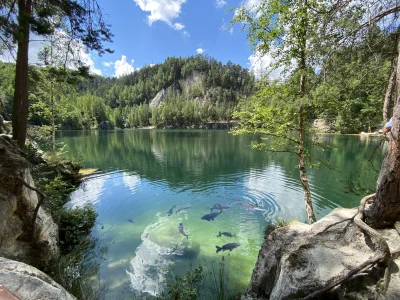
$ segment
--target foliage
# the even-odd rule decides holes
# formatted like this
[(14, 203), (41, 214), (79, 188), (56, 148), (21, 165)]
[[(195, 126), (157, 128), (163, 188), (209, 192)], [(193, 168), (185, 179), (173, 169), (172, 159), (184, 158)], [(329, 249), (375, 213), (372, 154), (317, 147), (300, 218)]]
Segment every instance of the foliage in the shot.
[(343, 133), (358, 133), (361, 131), (367, 131), (368, 127), (375, 128), (380, 128), (382, 120), (381, 115), (383, 103), (383, 96), (385, 92), (388, 77), (391, 67), (391, 62), (395, 46), (392, 40), (387, 38), (378, 28), (372, 28), (368, 36), (356, 45), (343, 47), (339, 49), (327, 60), (324, 75), (324, 81), (318, 84), (312, 93), (313, 101), (319, 104), (316, 113), (316, 117), (322, 118), (330, 122), (334, 121), (336, 131)]
[[(228, 300), (229, 299), (238, 299), (237, 295), (228, 288), (228, 281), (229, 269), (227, 269), (224, 255), (216, 267), (215, 262), (201, 264), (193, 269), (191, 264), (183, 276), (177, 275), (173, 275), (173, 269), (169, 271), (166, 279), (163, 283), (165, 288), (157, 298), (160, 299), (177, 299), (181, 300), (208, 299)], [(209, 286), (211, 288), (206, 288), (205, 286)]]
[[(210, 121), (225, 121), (230, 119), (239, 97), (246, 98), (251, 95), (254, 85), (254, 76), (247, 70), (238, 65), (228, 62), (225, 66), (210, 57), (200, 56), (181, 58), (168, 58), (164, 63), (145, 67), (129, 75), (118, 78), (106, 78), (98, 76), (91, 79), (87, 79), (78, 84), (75, 91), (72, 86), (62, 82), (54, 83), (55, 111), (55, 123), (62, 129), (86, 129), (97, 128), (101, 122), (108, 120), (112, 127), (123, 128), (131, 128), (152, 125), (158, 127), (165, 125), (184, 126), (197, 125)], [(31, 67), (31, 90), (30, 123), (40, 125), (50, 124), (51, 114), (51, 105), (47, 78), (53, 78), (51, 68), (39, 68)], [(149, 107), (149, 101), (155, 97), (157, 93), (165, 88), (167, 95), (161, 107)]]
[(203, 267), (204, 266), (200, 265), (193, 270), (191, 265), (190, 268), (183, 276), (169, 274), (169, 277), (165, 281), (165, 288), (163, 292), (156, 298), (160, 299), (169, 299), (190, 300), (194, 300), (199, 298), (201, 292), (200, 290), (202, 286), (204, 278)]
[(266, 239), (268, 235), (276, 229), (279, 228), (285, 227), (292, 221), (285, 220), (281, 218), (277, 217), (276, 218), (274, 221), (267, 224), (264, 230), (264, 239)]
[(61, 256), (57, 266), (56, 264), (51, 272), (52, 277), (78, 299), (89, 300), (94, 300), (103, 299), (109, 288), (109, 283), (99, 279), (99, 259), (105, 259), (107, 252), (107, 247), (101, 246), (101, 240), (91, 238), (87, 238), (77, 245), (68, 253)]
[(97, 217), (97, 213), (94, 207), (89, 205), (87, 205), (81, 208), (65, 209), (61, 209), (59, 213), (59, 219), (60, 231), (59, 235), (60, 241), (60, 248), (62, 253), (66, 253), (70, 252), (73, 248), (81, 243), (87, 236), (90, 232), (94, 225)]

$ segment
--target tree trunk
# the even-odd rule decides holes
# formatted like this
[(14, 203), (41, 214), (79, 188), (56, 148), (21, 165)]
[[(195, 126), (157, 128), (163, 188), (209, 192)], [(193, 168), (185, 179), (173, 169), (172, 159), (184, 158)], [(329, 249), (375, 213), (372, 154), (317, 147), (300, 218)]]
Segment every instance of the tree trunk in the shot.
[(390, 119), (392, 115), (390, 110), (392, 105), (392, 98), (395, 86), (396, 80), (396, 64), (394, 63), (393, 67), (389, 80), (385, 96), (383, 110), (383, 118), (384, 122), (388, 122)]
[(16, 65), (15, 87), (12, 117), (13, 138), (21, 147), (25, 145), (26, 135), (27, 131), (28, 109), (29, 108), (28, 101), (28, 57), (29, 43), (30, 23), (31, 7), (32, 5), (31, 0), (18, 0), (18, 45)]
[(304, 192), (304, 199), (306, 208), (306, 212), (309, 220), (309, 224), (316, 222), (316, 218), (314, 212), (311, 197), (311, 193), (307, 178), (306, 170), (305, 165), (305, 161), (304, 138), (304, 108), (302, 104), (299, 111), (299, 138), (298, 151), (299, 163), (300, 179)]
[[(393, 119), (393, 124), (391, 130), (388, 134), (389, 140), (387, 152), (382, 165), (377, 184), (375, 199), (366, 212), (366, 223), (375, 228), (381, 228), (393, 225), (397, 220), (400, 220), (400, 97), (398, 97), (394, 108)], [(397, 76), (396, 87), (399, 92), (400, 89), (400, 76)], [(397, 62), (397, 74), (400, 74), (399, 56)], [(398, 44), (398, 50), (400, 49), (400, 41)], [(398, 54), (400, 57), (400, 50)]]
[(304, 98), (306, 94), (306, 74), (307, 70), (306, 57), (306, 40), (308, 23), (307, 10), (307, 0), (305, 0), (303, 8), (304, 10), (304, 14), (302, 18), (302, 25), (303, 31), (300, 38), (300, 47), (301, 49), (299, 63), (300, 78), (299, 87), (300, 101), (301, 103), (299, 109), (299, 121), (298, 134), (299, 138), (298, 143), (298, 153), (299, 165), (300, 179), (304, 192), (304, 198), (306, 210), (310, 225), (317, 221), (316, 220), (312, 204), (310, 187), (308, 183), (305, 165), (305, 156), (304, 137), (306, 129), (306, 125), (305, 120), (306, 116), (305, 111), (305, 105), (303, 104)]
[(376, 190), (376, 195), (374, 201), (366, 213), (366, 223), (375, 228), (381, 228), (393, 225), (396, 221), (400, 220), (400, 100), (398, 99), (394, 109), (393, 124), (389, 137), (388, 149), (382, 165)]

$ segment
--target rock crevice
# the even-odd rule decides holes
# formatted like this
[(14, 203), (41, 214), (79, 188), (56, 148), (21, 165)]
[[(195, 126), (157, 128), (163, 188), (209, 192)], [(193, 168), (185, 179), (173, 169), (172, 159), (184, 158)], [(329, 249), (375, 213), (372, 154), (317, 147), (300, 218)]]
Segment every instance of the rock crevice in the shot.
[(0, 135), (0, 233), (0, 256), (27, 263), (43, 270), (47, 269), (59, 258), (58, 237), (58, 226), (53, 220), (50, 214), (41, 207), (38, 212), (35, 224), (35, 237), (32, 224), (34, 213), (38, 203), (38, 196), (36, 192), (24, 185), (22, 181), (26, 182), (30, 186), (34, 187), (34, 183), (29, 171), (29, 165), (24, 154), (16, 144), (7, 135)]

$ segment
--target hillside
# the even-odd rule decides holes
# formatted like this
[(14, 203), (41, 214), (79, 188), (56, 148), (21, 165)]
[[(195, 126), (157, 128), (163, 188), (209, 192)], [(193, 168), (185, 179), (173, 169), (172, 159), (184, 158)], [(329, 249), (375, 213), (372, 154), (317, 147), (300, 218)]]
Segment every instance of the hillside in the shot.
[[(210, 121), (225, 121), (230, 119), (234, 108), (240, 98), (249, 97), (254, 87), (255, 77), (239, 65), (228, 63), (224, 65), (209, 57), (199, 55), (186, 58), (169, 57), (164, 63), (145, 67), (129, 75), (117, 79), (100, 77), (86, 81), (79, 86), (80, 101), (86, 101), (90, 98), (94, 101), (100, 101), (104, 106), (103, 112), (99, 111), (94, 117), (98, 123), (108, 119), (112, 126), (121, 127), (132, 127), (152, 125), (157, 127), (168, 126), (180, 127), (201, 124)], [(112, 116), (106, 113), (110, 108), (113, 112)]]
[[(96, 128), (103, 122), (108, 121), (109, 127), (129, 128), (152, 125), (157, 127), (170, 126), (175, 127), (198, 126), (207, 122), (226, 121), (230, 120), (233, 111), (240, 99), (249, 97), (254, 89), (255, 78), (248, 70), (230, 62), (223, 64), (212, 58), (201, 55), (184, 58), (169, 57), (162, 64), (148, 65), (128, 75), (118, 78), (111, 78), (99, 76), (82, 80), (77, 84), (68, 84), (58, 81), (53, 84), (55, 122), (61, 129), (85, 129)], [(44, 84), (42, 79), (49, 76), (45, 68), (31, 67), (30, 124), (35, 125), (49, 125), (51, 121), (51, 109), (52, 103), (50, 99), (49, 87)], [(2, 63), (0, 67), (1, 88), (2, 98), (6, 108), (6, 115), (12, 115), (10, 110), (13, 96), (12, 80), (14, 65)]]

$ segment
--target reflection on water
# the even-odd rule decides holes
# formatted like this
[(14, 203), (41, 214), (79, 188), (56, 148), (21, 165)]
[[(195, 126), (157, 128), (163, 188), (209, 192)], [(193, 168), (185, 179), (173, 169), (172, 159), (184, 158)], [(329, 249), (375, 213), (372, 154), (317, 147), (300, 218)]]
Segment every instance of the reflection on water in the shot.
[[(233, 136), (224, 131), (191, 131), (127, 130), (104, 132), (60, 132), (58, 139), (66, 143), (67, 154), (73, 158), (83, 158), (85, 167), (101, 168), (103, 172), (88, 178), (80, 188), (71, 195), (70, 205), (94, 204), (99, 214), (98, 223), (92, 234), (102, 238), (109, 247), (107, 260), (101, 263), (100, 276), (113, 285), (107, 299), (132, 299), (135, 290), (152, 295), (157, 293), (168, 269), (173, 266), (175, 273), (182, 273), (190, 264), (194, 266), (204, 263), (219, 262), (222, 256), (228, 256), (230, 286), (242, 291), (249, 281), (263, 237), (263, 230), (266, 224), (276, 218), (306, 220), (302, 190), (299, 180), (296, 157), (287, 154), (273, 155), (252, 150), (249, 145), (252, 140), (260, 138), (251, 136)], [(309, 169), (308, 173), (316, 215), (319, 219), (336, 207), (352, 207), (357, 206), (361, 196), (347, 193), (344, 188), (348, 175), (362, 168), (379, 141), (372, 139), (361, 140), (356, 136), (319, 135), (319, 141), (336, 146), (325, 150), (313, 149), (312, 154), (329, 163), (334, 169)], [(200, 219), (216, 204), (230, 206), (211, 221)], [(364, 185), (372, 183), (378, 175), (369, 168), (363, 168)], [(239, 247), (227, 252), (216, 253), (216, 248), (228, 243), (240, 243)], [(218, 237), (220, 231), (231, 233), (234, 237), (224, 236)], [(181, 222), (188, 239), (177, 229)], [(374, 159), (375, 168), (379, 168), (380, 158)], [(167, 212), (175, 205), (173, 212), (169, 217)], [(178, 208), (191, 207), (177, 213)], [(383, 154), (386, 149), (382, 148), (377, 153)]]

